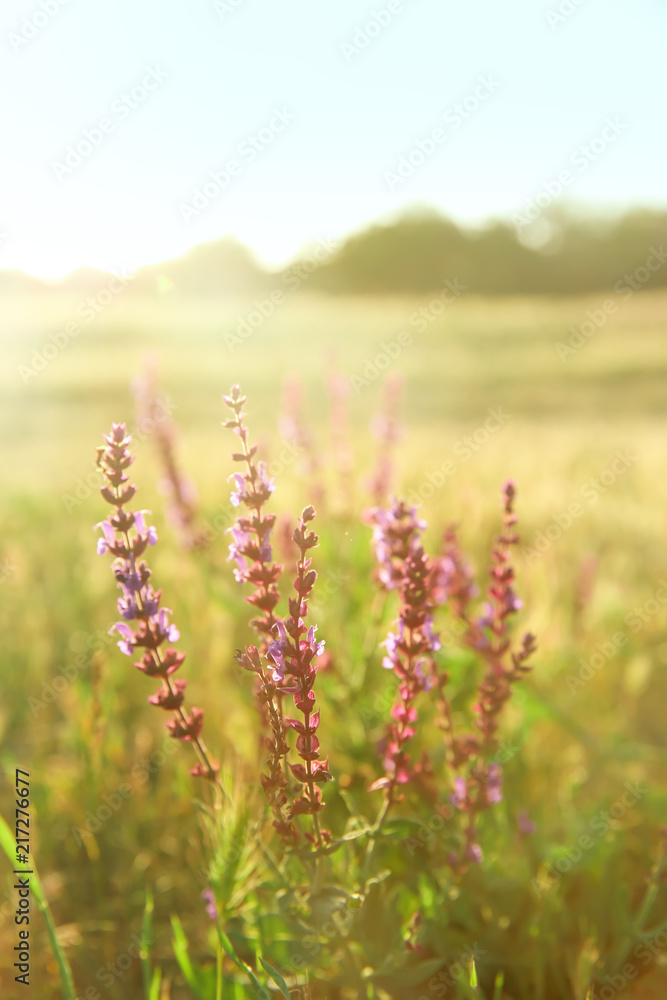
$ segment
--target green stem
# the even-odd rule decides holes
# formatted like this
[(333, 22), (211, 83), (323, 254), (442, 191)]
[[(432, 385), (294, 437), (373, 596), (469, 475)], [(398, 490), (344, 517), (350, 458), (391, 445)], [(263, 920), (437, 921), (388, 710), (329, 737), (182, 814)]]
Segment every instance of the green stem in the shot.
[[(56, 929), (48, 902), (40, 881), (36, 865), (33, 857), (31, 865), (30, 887), (34, 894), (39, 909), (44, 919), (51, 948), (57, 963), (63, 995), (63, 1000), (75, 1000), (77, 993), (71, 969), (66, 955), (58, 939)], [(12, 867), (16, 864), (16, 845), (11, 832), (4, 819), (0, 815), (0, 845), (8, 858)]]

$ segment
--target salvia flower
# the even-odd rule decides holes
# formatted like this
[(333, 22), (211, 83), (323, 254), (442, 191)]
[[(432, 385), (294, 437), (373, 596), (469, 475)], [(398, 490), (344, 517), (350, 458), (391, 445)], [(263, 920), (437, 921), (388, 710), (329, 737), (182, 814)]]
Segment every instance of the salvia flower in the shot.
[[(483, 857), (477, 838), (477, 816), (502, 800), (502, 771), (498, 762), (490, 758), (496, 747), (500, 713), (511, 694), (511, 686), (529, 671), (525, 663), (536, 647), (534, 637), (527, 632), (517, 653), (510, 648), (509, 619), (523, 606), (514, 589), (514, 573), (510, 558), (511, 546), (517, 543), (513, 505), (516, 490), (511, 482), (503, 487), (504, 507), (503, 530), (494, 545), (488, 591), (480, 613), (475, 616), (472, 605), (478, 593), (471, 567), (462, 555), (454, 526), (446, 530), (442, 555), (431, 561), (424, 553), (419, 536), (424, 524), (414, 509), (394, 499), (388, 509), (375, 508), (365, 518), (373, 525), (373, 545), (380, 568), (379, 583), (384, 590), (397, 589), (402, 603), (398, 621), (384, 642), (383, 668), (394, 670), (399, 679), (399, 697), (391, 712), (392, 722), (382, 747), (386, 775), (370, 787), (387, 789), (387, 805), (396, 797), (396, 787), (417, 778), (425, 791), (424, 779), (433, 774), (427, 759), (422, 766), (411, 765), (406, 746), (416, 733), (418, 719), (415, 701), (421, 692), (437, 688), (437, 723), (444, 733), (447, 763), (452, 782), (449, 803), (460, 814), (463, 839), (460, 850), (450, 855), (450, 865), (460, 872)], [(446, 671), (439, 669), (434, 656), (442, 644), (434, 623), (434, 612), (445, 604), (460, 624), (454, 634), (484, 661), (486, 668), (477, 690), (474, 732), (459, 732), (454, 728), (451, 706), (445, 690), (449, 679)]]
[[(441, 727), (448, 730), (451, 766), (458, 774), (451, 803), (467, 815), (464, 847), (458, 863), (462, 869), (467, 861), (477, 862), (479, 849), (475, 842), (477, 815), (502, 800), (502, 771), (496, 760), (486, 763), (497, 747), (497, 735), (502, 709), (511, 696), (512, 686), (530, 670), (526, 662), (535, 650), (535, 638), (527, 632), (517, 653), (511, 650), (509, 619), (523, 606), (514, 589), (514, 572), (511, 562), (511, 547), (518, 542), (514, 510), (515, 488), (511, 481), (503, 486), (503, 528), (493, 547), (490, 572), (491, 581), (480, 614), (474, 616), (470, 605), (476, 593), (471, 570), (461, 554), (454, 529), (450, 527), (445, 535), (445, 548), (438, 567), (438, 586), (446, 598), (452, 611), (465, 625), (463, 638), (466, 645), (482, 658), (487, 667), (477, 689), (477, 700), (473, 706), (476, 733), (458, 735), (451, 732), (451, 720)], [(464, 771), (468, 778), (459, 777)]]
[(157, 534), (154, 527), (147, 525), (146, 518), (147, 511), (133, 511), (126, 508), (136, 493), (127, 472), (133, 460), (129, 447), (131, 440), (124, 424), (113, 424), (111, 433), (104, 437), (105, 445), (98, 449), (97, 464), (106, 480), (100, 492), (113, 509), (108, 518), (96, 526), (101, 529), (103, 537), (98, 540), (97, 550), (99, 554), (109, 553), (114, 556), (113, 571), (122, 593), (118, 600), (118, 610), (122, 620), (111, 626), (110, 633), (116, 632), (119, 637), (118, 646), (125, 655), (141, 657), (134, 665), (149, 677), (159, 678), (163, 685), (149, 700), (152, 705), (174, 712), (174, 718), (166, 724), (173, 738), (193, 743), (199, 760), (191, 774), (217, 782), (219, 766), (209, 755), (201, 738), (203, 710), (194, 707), (188, 715), (183, 708), (186, 680), (172, 680), (172, 676), (182, 665), (186, 655), (173, 647), (180, 637), (178, 629), (170, 620), (171, 610), (160, 606), (161, 591), (155, 591), (150, 582), (151, 572), (142, 557), (149, 546), (156, 544)]
[(295, 707), (304, 719), (285, 719), (286, 724), (297, 733), (296, 750), (303, 763), (289, 764), (292, 775), (301, 786), (301, 793), (292, 804), (291, 816), (305, 814), (313, 816), (314, 836), (306, 835), (318, 846), (330, 838), (329, 832), (320, 829), (318, 814), (322, 807), (320, 784), (332, 779), (328, 766), (328, 758), (320, 759), (320, 743), (316, 733), (320, 720), (320, 712), (315, 710), (314, 685), (318, 669), (317, 661), (324, 651), (324, 642), (316, 639), (316, 626), (306, 625), (309, 601), (317, 576), (307, 552), (318, 543), (318, 536), (306, 526), (315, 518), (314, 509), (310, 506), (303, 510), (293, 537), (299, 551), (294, 589), (297, 597), (289, 599), (289, 615), (274, 626), (274, 641), (269, 647), (267, 655), (281, 679), (287, 682), (282, 688), (292, 694)]
[(246, 598), (260, 614), (251, 622), (261, 640), (263, 652), (267, 649), (276, 620), (274, 610), (279, 600), (277, 585), (283, 566), (272, 561), (271, 533), (275, 523), (275, 515), (265, 512), (264, 508), (275, 489), (274, 480), (268, 476), (264, 462), (255, 462), (257, 445), (250, 445), (242, 408), (246, 400), (238, 386), (233, 386), (229, 396), (223, 396), (224, 403), (233, 411), (233, 417), (224, 424), (240, 438), (241, 450), (232, 454), (233, 460), (246, 466), (242, 472), (234, 473), (229, 477), (234, 486), (231, 495), (232, 506), (245, 508), (247, 513), (241, 514), (229, 531), (232, 537), (228, 560), (235, 563), (234, 578), (240, 583), (249, 583), (255, 587), (254, 592)]
[(536, 826), (525, 811), (521, 811), (517, 818), (517, 824), (519, 832), (523, 836), (529, 836), (536, 832)]
[[(417, 522), (413, 512), (397, 503), (391, 513), (399, 515), (391, 519), (401, 526), (399, 535), (394, 534), (390, 544), (397, 540), (402, 545), (398, 555), (389, 556), (396, 560), (396, 571), (403, 571), (397, 583), (401, 600), (401, 606), (395, 632), (391, 631), (383, 644), (386, 650), (383, 667), (393, 670), (399, 680), (398, 698), (391, 712), (392, 722), (389, 727), (384, 755), (385, 776), (374, 783), (371, 789), (386, 788), (388, 801), (395, 797), (397, 785), (407, 784), (413, 775), (414, 770), (405, 746), (414, 737), (418, 716), (414, 703), (420, 692), (429, 690), (434, 684), (435, 665), (433, 655), (440, 647), (440, 639), (433, 626), (433, 612), (432, 591), (434, 579), (432, 566), (419, 540), (418, 532), (421, 522)], [(386, 524), (387, 520), (376, 515), (376, 524)], [(404, 534), (404, 526), (411, 526), (410, 534)], [(394, 564), (389, 561), (388, 565), (394, 570)]]
[(213, 921), (217, 920), (219, 916), (214, 893), (211, 887), (203, 890), (200, 897), (206, 904), (205, 909), (208, 917)]
[(270, 665), (265, 660), (266, 650), (275, 646), (276, 638), (272, 630), (280, 623), (274, 612), (280, 597), (277, 586), (283, 566), (272, 561), (271, 533), (275, 523), (275, 516), (263, 510), (274, 490), (274, 482), (268, 477), (264, 464), (255, 462), (257, 447), (250, 444), (242, 408), (246, 400), (237, 384), (223, 400), (234, 416), (224, 424), (240, 438), (241, 450), (232, 454), (232, 459), (246, 466), (242, 472), (232, 474), (230, 478), (233, 482), (232, 505), (247, 509), (229, 530), (231, 538), (228, 561), (235, 562), (234, 577), (239, 584), (249, 583), (256, 589), (246, 598), (260, 613), (251, 622), (260, 640), (260, 649), (250, 645), (243, 651), (237, 649), (236, 658), (241, 667), (255, 674), (255, 692), (263, 727), (272, 731), (262, 742), (268, 753), (268, 773), (262, 775), (261, 781), (274, 818), (272, 823), (285, 844), (290, 845), (298, 840), (298, 832), (290, 816), (290, 786), (285, 774), (284, 760), (289, 750), (281, 701), (284, 677), (281, 660), (276, 647)]
[(516, 491), (513, 483), (509, 481), (503, 486), (504, 511), (502, 532), (497, 538), (493, 549), (487, 600), (482, 615), (472, 622), (468, 637), (469, 644), (486, 659), (487, 669), (478, 689), (478, 700), (474, 708), (477, 714), (476, 726), (482, 735), (486, 753), (492, 751), (496, 745), (500, 711), (511, 696), (512, 685), (531, 670), (525, 663), (536, 649), (535, 639), (530, 632), (525, 634), (518, 652), (511, 652), (508, 619), (523, 606), (514, 589), (515, 574), (511, 561), (511, 547), (518, 543), (519, 537), (514, 530), (517, 519), (513, 507)]
[(417, 508), (394, 498), (387, 510), (380, 507), (367, 510), (363, 519), (373, 527), (372, 543), (378, 565), (378, 578), (381, 585), (387, 591), (397, 589), (404, 578), (405, 562), (413, 548), (417, 544), (420, 533), (427, 527), (425, 521), (417, 516)]
[(273, 814), (273, 826), (286, 845), (294, 845), (298, 840), (298, 832), (289, 815), (290, 791), (283, 764), (285, 758), (289, 751), (289, 746), (285, 738), (286, 730), (283, 718), (278, 706), (277, 688), (259, 651), (253, 644), (242, 650), (237, 650), (235, 655), (237, 661), (242, 668), (256, 674), (256, 694), (267, 720), (272, 735), (264, 737), (263, 744), (269, 755), (267, 763), (268, 773), (262, 774), (260, 780), (268, 802)]

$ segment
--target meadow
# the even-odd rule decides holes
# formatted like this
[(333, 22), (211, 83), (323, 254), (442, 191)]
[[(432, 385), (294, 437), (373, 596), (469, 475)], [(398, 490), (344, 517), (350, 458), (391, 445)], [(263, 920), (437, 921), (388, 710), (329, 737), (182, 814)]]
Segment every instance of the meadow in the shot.
[[(386, 856), (386, 884), (400, 919), (392, 925), (378, 904), (366, 914), (366, 950), (348, 939), (344, 958), (327, 966), (331, 934), (311, 938), (313, 997), (423, 1000), (441, 996), (493, 1000), (659, 1000), (667, 992), (667, 902), (660, 861), (667, 819), (667, 592), (665, 419), (667, 415), (667, 292), (637, 292), (564, 358), (561, 349), (605, 298), (460, 298), (433, 308), (434, 297), (329, 297), (305, 290), (288, 298), (246, 338), (235, 332), (254, 308), (252, 299), (123, 293), (39, 369), (24, 370), (76, 313), (80, 300), (54, 292), (39, 298), (3, 296), (0, 449), (4, 481), (0, 506), (1, 750), (4, 775), (0, 811), (13, 829), (15, 767), (31, 772), (32, 846), (79, 997), (148, 998), (147, 970), (161, 969), (160, 1000), (205, 996), (217, 962), (225, 964), (224, 997), (259, 996), (229, 959), (220, 957), (201, 894), (214, 853), (201, 788), (189, 777), (190, 749), (168, 739), (162, 720), (146, 701), (150, 688), (109, 636), (117, 594), (107, 560), (96, 556), (94, 525), (107, 515), (95, 475), (95, 451), (112, 422), (126, 421), (135, 438), (139, 506), (151, 509), (160, 540), (150, 556), (156, 582), (181, 631), (191, 703), (206, 707), (204, 733), (234, 800), (225, 829), (233, 846), (244, 831), (241, 861), (226, 854), (228, 933), (238, 948), (243, 936), (238, 914), (248, 907), (257, 916), (267, 861), (249, 849), (268, 840), (248, 819), (263, 809), (252, 680), (234, 663), (234, 650), (252, 641), (248, 606), (227, 562), (232, 437), (221, 395), (238, 382), (247, 396), (247, 421), (277, 483), (270, 508), (292, 523), (308, 503), (317, 507), (313, 615), (333, 663), (318, 679), (319, 735), (335, 779), (324, 788), (325, 816), (340, 837), (348, 807), (358, 809), (362, 791), (383, 772), (376, 746), (387, 721), (393, 688), (379, 646), (396, 616), (395, 602), (377, 599), (370, 529), (360, 514), (373, 503), (368, 484), (379, 450), (371, 425), (382, 406), (387, 379), (401, 377), (400, 438), (393, 452), (393, 491), (422, 503), (427, 550), (436, 553), (446, 526), (456, 521), (461, 541), (484, 587), (491, 546), (500, 529), (502, 484), (514, 480), (520, 544), (516, 547), (517, 635), (529, 629), (538, 639), (530, 675), (518, 685), (501, 725), (503, 799), (481, 821), (484, 861), (460, 876), (435, 885), (425, 874), (443, 836), (439, 824), (415, 823), (407, 805)], [(149, 355), (157, 361), (162, 405), (178, 429), (176, 456), (198, 493), (197, 517), (210, 542), (199, 552), (182, 548), (156, 486), (161, 473), (150, 427), (137, 420), (131, 386)], [(408, 937), (414, 897), (440, 936), (402, 979), (384, 960)], [(31, 994), (40, 1000), (63, 996), (41, 916), (34, 914)], [(320, 466), (313, 477), (281, 421), (286, 379), (300, 382), (302, 416)], [(0, 911), (2, 996), (21, 996), (6, 959), (16, 942), (11, 871), (4, 864)], [(285, 971), (290, 941), (255, 930), (255, 946)], [(444, 642), (442, 654), (461, 690), (472, 667)], [(341, 902), (322, 897), (318, 926), (325, 927)], [(284, 974), (290, 987), (303, 984), (307, 961)], [(153, 901), (151, 935), (147, 931), (147, 892)], [(471, 985), (469, 956), (474, 952), (477, 985)]]

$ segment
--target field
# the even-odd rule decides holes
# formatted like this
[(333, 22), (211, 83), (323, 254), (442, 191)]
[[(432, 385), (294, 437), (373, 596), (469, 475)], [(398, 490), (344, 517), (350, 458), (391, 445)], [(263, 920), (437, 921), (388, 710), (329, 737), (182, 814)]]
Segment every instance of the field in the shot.
[[(163, 968), (163, 999), (193, 997), (173, 954), (171, 915), (179, 916), (198, 967), (215, 966), (216, 949), (200, 894), (210, 850), (201, 809), (194, 808), (189, 747), (169, 742), (160, 717), (145, 701), (151, 688), (109, 637), (117, 594), (108, 559), (96, 556), (93, 525), (108, 514), (93, 478), (95, 450), (113, 420), (135, 428), (140, 507), (150, 508), (161, 540), (150, 555), (156, 581), (181, 631), (191, 703), (206, 707), (205, 737), (243, 799), (262, 801), (256, 766), (258, 724), (250, 679), (233, 664), (234, 649), (251, 641), (247, 605), (226, 561), (232, 442), (221, 394), (238, 381), (247, 395), (248, 424), (277, 480), (271, 508), (294, 519), (313, 498), (301, 455), (286, 447), (280, 417), (285, 378), (301, 381), (303, 417), (320, 457), (324, 500), (313, 558), (322, 591), (313, 608), (334, 665), (317, 680), (322, 738), (335, 779), (323, 792), (334, 826), (346, 801), (382, 773), (376, 747), (388, 715), (390, 681), (378, 646), (396, 615), (395, 605), (375, 601), (370, 531), (359, 516), (371, 503), (366, 483), (378, 449), (369, 425), (380, 408), (386, 377), (402, 376), (401, 437), (395, 453), (396, 492), (422, 499), (428, 549), (437, 552), (444, 527), (457, 521), (461, 540), (483, 583), (501, 514), (501, 486), (515, 480), (521, 542), (516, 552), (517, 591), (523, 602), (516, 629), (535, 633), (539, 649), (502, 722), (504, 799), (483, 821), (484, 862), (449, 888), (440, 919), (443, 955), (451, 962), (475, 943), (479, 990), (461, 982), (395, 986), (381, 974), (382, 941), (376, 942), (377, 963), (364, 970), (369, 992), (320, 985), (315, 997), (504, 997), (508, 1000), (586, 1000), (599, 1000), (667, 996), (667, 901), (659, 873), (650, 881), (667, 823), (667, 557), (666, 538), (667, 292), (636, 293), (563, 360), (557, 351), (601, 304), (599, 298), (459, 298), (437, 315), (429, 299), (326, 298), (304, 292), (289, 298), (244, 341), (233, 333), (253, 301), (136, 296), (128, 289), (37, 371), (33, 356), (77, 313), (78, 300), (55, 293), (41, 300), (7, 296), (3, 302), (0, 443), (4, 490), (0, 507), (1, 761), (5, 774), (0, 811), (13, 830), (13, 769), (30, 771), (32, 847), (80, 997), (138, 998), (144, 995), (138, 950), (147, 890), (154, 896), (152, 963)], [(183, 470), (196, 484), (201, 519), (213, 540), (201, 553), (181, 548), (155, 486), (161, 475), (148, 428), (137, 425), (130, 385), (149, 353), (157, 359), (165, 408), (178, 428), (177, 451)], [(62, 996), (41, 916), (34, 914), (31, 996), (44, 1000)], [(0, 952), (4, 958), (15, 945), (13, 876), (4, 865), (0, 910)], [(349, 387), (344, 414), (331, 426), (330, 378)], [(388, 863), (399, 881), (414, 862), (406, 837)], [(230, 914), (256, 892), (256, 871), (229, 896)], [(3, 960), (3, 996), (22, 995)], [(412, 915), (396, 890), (404, 927)], [(264, 942), (269, 962), (284, 944)], [(254, 996), (244, 985), (225, 996)], [(426, 306), (428, 318), (418, 326), (414, 314)], [(420, 884), (425, 913), (431, 890)]]

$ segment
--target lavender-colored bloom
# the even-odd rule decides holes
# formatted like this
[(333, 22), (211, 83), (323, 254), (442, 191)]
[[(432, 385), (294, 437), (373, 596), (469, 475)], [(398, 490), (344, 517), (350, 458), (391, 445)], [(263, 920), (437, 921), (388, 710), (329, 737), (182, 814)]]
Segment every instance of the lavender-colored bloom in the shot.
[(158, 540), (157, 532), (154, 526), (146, 527), (144, 515), (151, 512), (147, 510), (136, 511), (134, 515), (134, 525), (137, 531), (142, 537), (146, 537), (149, 545), (155, 545)]
[(207, 915), (211, 920), (218, 920), (218, 911), (213, 890), (209, 888), (206, 889), (201, 892), (201, 897), (206, 903), (206, 907), (205, 907)]
[(266, 655), (273, 665), (272, 678), (276, 684), (284, 680), (285, 670), (284, 656), (281, 643), (277, 642), (273, 642), (268, 647)]
[(160, 634), (170, 642), (177, 642), (180, 637), (180, 633), (178, 629), (174, 624), (170, 624), (167, 616), (171, 613), (171, 609), (165, 608), (160, 608), (156, 616), (152, 617), (152, 624), (156, 626)]
[(260, 461), (257, 465), (257, 469), (259, 476), (259, 481), (262, 487), (270, 493), (275, 491), (275, 478), (269, 478), (266, 473), (266, 462)]
[(158, 614), (159, 604), (159, 600), (152, 590), (151, 591), (148, 587), (143, 597), (143, 612), (151, 618)]
[(312, 625), (308, 630), (307, 635), (306, 648), (315, 656), (319, 656), (324, 652), (325, 646), (325, 640), (315, 641), (315, 633), (318, 627), (317, 625)]
[(454, 780), (454, 791), (450, 796), (450, 803), (458, 809), (462, 809), (467, 799), (467, 785), (465, 779), (458, 775)]
[(122, 653), (128, 656), (132, 656), (134, 651), (134, 634), (129, 625), (124, 622), (118, 622), (111, 626), (108, 633), (111, 634), (115, 631), (123, 637), (117, 644)]
[(518, 829), (522, 835), (530, 835), (534, 833), (536, 829), (536, 825), (530, 819), (525, 811), (521, 811), (518, 816), (517, 821)]
[(517, 612), (523, 608), (523, 601), (519, 598), (511, 587), (508, 587), (506, 591), (504, 606), (507, 613), (512, 613)]
[(277, 636), (269, 645), (267, 649), (267, 657), (274, 666), (273, 675), (274, 682), (278, 683), (284, 680), (285, 667), (284, 654), (284, 649), (288, 641), (285, 627), (282, 621), (278, 621), (274, 627), (273, 632)]
[(492, 762), (489, 766), (488, 771), (488, 777), (485, 791), (487, 802), (491, 804), (497, 803), (502, 800), (502, 794), (501, 790), (502, 782), (502, 774), (500, 766), (496, 762)]
[(240, 568), (247, 568), (247, 562), (245, 558), (242, 554), (242, 550), (246, 548), (250, 543), (250, 533), (241, 528), (237, 523), (227, 530), (232, 536), (232, 542), (228, 545), (229, 554), (227, 561), (236, 561)]
[(246, 494), (246, 484), (243, 476), (238, 473), (234, 473), (228, 477), (228, 481), (234, 480), (236, 488), (230, 495), (230, 500), (233, 506), (239, 507)]
[(125, 562), (121, 565), (116, 565), (114, 571), (116, 579), (121, 586), (126, 595), (141, 591), (144, 586), (138, 574), (130, 562)]
[(137, 603), (133, 596), (125, 596), (118, 599), (117, 606), (119, 612), (124, 619), (128, 621), (135, 620), (137, 616), (139, 608)]
[(483, 860), (483, 853), (480, 845), (472, 843), (467, 846), (465, 855), (467, 859), (476, 864), (480, 864)]
[(104, 520), (94, 526), (94, 530), (101, 529), (105, 538), (99, 538), (97, 542), (97, 555), (103, 555), (108, 551), (115, 555), (115, 547), (117, 543), (116, 533), (113, 527), (108, 521)]
[(270, 528), (267, 528), (261, 537), (259, 549), (259, 561), (263, 563), (269, 563), (272, 559), (272, 547), (269, 540), (270, 538)]
[[(220, 766), (209, 757), (200, 736), (204, 711), (195, 707), (186, 717), (181, 709), (185, 680), (172, 685), (170, 677), (181, 665), (186, 655), (173, 648), (160, 649), (164, 641), (175, 642), (181, 637), (178, 628), (169, 622), (170, 609), (159, 607), (160, 592), (155, 592), (150, 583), (151, 572), (146, 563), (137, 561), (147, 546), (157, 543), (157, 533), (154, 527), (146, 525), (146, 510), (132, 511), (124, 508), (136, 493), (126, 471), (133, 459), (127, 447), (131, 439), (126, 433), (124, 425), (113, 425), (111, 435), (104, 435), (108, 447), (98, 450), (98, 465), (107, 481), (101, 489), (102, 496), (115, 509), (109, 518), (96, 526), (102, 530), (104, 537), (98, 540), (98, 552), (109, 551), (117, 557), (112, 566), (116, 580), (123, 592), (118, 601), (118, 610), (123, 620), (115, 623), (108, 632), (121, 636), (117, 644), (124, 655), (135, 656), (138, 649), (145, 649), (144, 655), (134, 665), (148, 676), (162, 678), (163, 686), (150, 700), (156, 706), (179, 713), (168, 726), (174, 739), (196, 742), (200, 760), (190, 774), (215, 780)], [(134, 631), (127, 622), (139, 621), (138, 627)]]
[(424, 668), (425, 660), (421, 658), (416, 661), (414, 668), (415, 676), (421, 681), (421, 691), (431, 691), (436, 685), (436, 679), (432, 673), (427, 673)]
[(396, 632), (389, 632), (386, 639), (380, 645), (387, 649), (387, 655), (383, 658), (382, 665), (384, 669), (393, 670), (399, 663), (399, 643), (403, 641), (404, 637), (404, 623), (402, 619), (398, 619), (396, 623)]
[(429, 644), (430, 651), (437, 651), (441, 649), (441, 644), (439, 636), (433, 629), (433, 616), (429, 615), (426, 619), (422, 631), (423, 636)]

